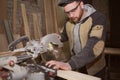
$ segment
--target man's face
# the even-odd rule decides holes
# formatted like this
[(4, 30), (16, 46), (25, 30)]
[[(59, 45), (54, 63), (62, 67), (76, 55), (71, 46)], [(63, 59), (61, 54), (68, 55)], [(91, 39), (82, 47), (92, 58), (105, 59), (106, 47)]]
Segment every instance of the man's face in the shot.
[(71, 3), (66, 5), (64, 8), (64, 10), (67, 15), (72, 22), (77, 23), (79, 21), (80, 21), (81, 18), (83, 14), (83, 2), (77, 2), (75, 1)]

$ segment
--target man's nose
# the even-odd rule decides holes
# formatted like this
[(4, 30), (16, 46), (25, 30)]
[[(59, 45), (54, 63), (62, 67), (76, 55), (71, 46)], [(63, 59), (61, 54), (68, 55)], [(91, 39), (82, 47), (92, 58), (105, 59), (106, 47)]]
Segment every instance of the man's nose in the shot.
[(70, 18), (73, 17), (73, 13), (70, 12), (69, 15)]

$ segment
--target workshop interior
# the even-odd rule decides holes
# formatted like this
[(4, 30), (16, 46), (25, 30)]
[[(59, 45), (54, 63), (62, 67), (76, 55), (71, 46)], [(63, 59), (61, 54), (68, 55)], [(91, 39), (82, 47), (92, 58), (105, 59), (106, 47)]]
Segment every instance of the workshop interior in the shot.
[[(7, 80), (55, 80), (53, 79), (56, 75), (57, 76), (64, 78), (68, 80), (77, 80), (75, 79), (68, 79), (69, 75), (67, 76), (63, 76), (69, 74), (67, 72), (57, 71), (51, 68), (45, 67), (44, 64), (45, 62), (50, 60), (53, 59), (53, 60), (66, 61), (70, 58), (71, 55), (69, 54), (70, 48), (69, 50), (68, 42), (64, 43), (64, 44), (59, 41), (58, 36), (53, 33), (58, 33), (58, 34), (63, 30), (64, 24), (63, 24), (66, 18), (66, 16), (63, 9), (57, 5), (57, 0), (0, 0), (0, 70), (3, 65), (7, 73), (8, 72), (10, 71), (9, 76)], [(120, 30), (120, 25), (119, 20), (120, 18), (119, 13), (120, 15), (120, 10), (119, 8), (120, 6), (118, 2), (114, 0), (85, 0), (86, 5), (87, 3), (92, 4), (95, 8), (106, 16), (107, 23), (106, 30), (107, 30), (106, 37), (104, 53), (105, 53), (106, 65), (106, 75), (105, 73), (106, 80), (120, 80)], [(97, 78), (90, 75), (81, 74), (81, 75), (78, 80), (101, 80)], [(78, 73), (74, 73), (74, 77), (76, 77)], [(6, 80), (1, 78), (0, 78), (0, 80)], [(6, 75), (2, 76), (6, 78)], [(26, 66), (28, 67), (30, 68), (26, 68)], [(32, 73), (35, 72), (37, 73)]]

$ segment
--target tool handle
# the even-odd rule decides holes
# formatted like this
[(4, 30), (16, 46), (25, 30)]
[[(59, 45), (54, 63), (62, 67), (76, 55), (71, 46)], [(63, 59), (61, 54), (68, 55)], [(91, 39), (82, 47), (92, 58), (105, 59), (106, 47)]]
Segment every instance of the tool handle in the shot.
[(28, 42), (29, 40), (30, 39), (26, 36), (23, 36), (14, 41), (9, 44), (8, 47), (9, 50), (13, 51), (18, 43), (25, 41)]

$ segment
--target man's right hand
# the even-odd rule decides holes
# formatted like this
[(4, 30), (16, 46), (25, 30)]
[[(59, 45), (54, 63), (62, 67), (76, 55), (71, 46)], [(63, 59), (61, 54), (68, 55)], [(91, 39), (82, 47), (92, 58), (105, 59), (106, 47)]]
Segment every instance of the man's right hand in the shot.
[(46, 63), (46, 66), (50, 67), (54, 66), (53, 69), (58, 69), (67, 70), (71, 70), (71, 66), (67, 63), (62, 62), (53, 60), (49, 61)]
[(5, 69), (0, 67), (0, 77), (3, 79), (7, 79), (9, 76), (9, 72)]

